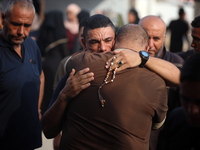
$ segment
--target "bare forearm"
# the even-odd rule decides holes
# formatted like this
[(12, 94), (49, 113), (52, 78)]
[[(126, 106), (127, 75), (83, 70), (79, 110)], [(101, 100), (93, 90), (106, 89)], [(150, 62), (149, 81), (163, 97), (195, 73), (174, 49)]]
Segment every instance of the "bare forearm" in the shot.
[[(180, 82), (180, 70), (173, 64), (167, 61), (154, 57), (149, 57), (149, 59), (145, 65), (148, 69), (154, 72), (162, 77), (165, 81), (168, 86), (179, 86)], [(118, 72), (127, 68), (139, 66), (141, 63), (141, 58), (138, 52), (136, 52), (129, 50), (123, 50), (123, 48), (121, 52), (115, 52), (116, 54), (116, 59), (114, 59), (113, 64), (111, 67), (111, 69), (118, 67)], [(113, 57), (107, 62), (105, 67), (108, 69), (110, 67), (109, 63), (110, 65), (111, 60), (113, 60)], [(124, 64), (123, 65), (119, 67), (118, 63), (118, 62), (122, 60)]]
[(180, 71), (176, 66), (169, 62), (158, 58), (152, 57), (150, 57), (145, 66), (149, 69), (161, 76), (166, 82), (167, 85), (170, 86), (179, 86), (180, 82)]
[[(75, 76), (75, 71), (73, 68), (67, 80), (67, 81), (63, 78), (64, 79), (59, 82), (67, 82), (65, 84), (64, 88), (60, 91), (58, 96), (56, 100), (52, 106), (46, 111), (42, 119), (42, 123), (43, 131), (46, 137), (48, 138), (52, 138), (58, 135), (58, 134), (62, 129), (65, 119), (65, 112), (68, 102), (81, 92), (83, 90), (90, 86), (90, 83), (93, 79), (94, 81), (94, 75), (92, 72), (88, 73), (89, 69), (90, 68), (86, 68), (87, 69), (80, 70)], [(58, 88), (59, 90), (59, 86), (58, 84)]]
[(38, 109), (41, 109), (42, 99), (43, 101), (44, 89), (45, 77), (43, 72), (42, 70), (40, 77), (40, 83), (41, 81), (40, 88), (39, 98), (38, 105)]
[(59, 95), (57, 99), (53, 105), (45, 112), (42, 118), (42, 125), (43, 131), (46, 137), (49, 138), (54, 138), (62, 129), (62, 128), (64, 121), (64, 116), (65, 110), (67, 106), (67, 101), (62, 99), (60, 95)]

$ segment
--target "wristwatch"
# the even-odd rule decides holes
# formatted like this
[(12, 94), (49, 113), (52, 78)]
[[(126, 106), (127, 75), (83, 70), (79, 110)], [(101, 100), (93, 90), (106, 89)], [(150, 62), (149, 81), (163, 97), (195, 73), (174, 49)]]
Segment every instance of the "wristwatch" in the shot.
[(148, 52), (147, 52), (143, 50), (139, 52), (140, 56), (142, 60), (141, 65), (140, 63), (139, 67), (144, 67), (144, 66), (148, 60), (149, 59), (149, 55)]

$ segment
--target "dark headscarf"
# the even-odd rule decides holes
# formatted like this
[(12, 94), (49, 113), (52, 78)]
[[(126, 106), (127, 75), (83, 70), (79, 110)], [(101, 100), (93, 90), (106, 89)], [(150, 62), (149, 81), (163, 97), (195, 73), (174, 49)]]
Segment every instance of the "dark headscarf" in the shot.
[(40, 0), (33, 0), (33, 4), (35, 8), (36, 13), (39, 15), (40, 13)]
[(135, 15), (136, 19), (134, 23), (133, 21), (134, 24), (138, 24), (138, 23), (140, 19), (138, 15), (138, 12), (133, 8), (132, 7), (129, 11), (129, 13), (133, 13), (131, 14)]
[(60, 39), (66, 38), (66, 34), (64, 25), (63, 20), (63, 13), (60, 11), (51, 11), (45, 14), (45, 18), (43, 23), (40, 28), (38, 36), (37, 43), (42, 53), (42, 56), (46, 55), (45, 54), (45, 50), (49, 44), (50, 44)]
[(86, 19), (88, 19), (90, 17), (90, 13), (86, 10), (82, 9), (80, 13), (79, 13), (77, 17), (78, 17), (79, 25), (81, 21), (81, 20)]

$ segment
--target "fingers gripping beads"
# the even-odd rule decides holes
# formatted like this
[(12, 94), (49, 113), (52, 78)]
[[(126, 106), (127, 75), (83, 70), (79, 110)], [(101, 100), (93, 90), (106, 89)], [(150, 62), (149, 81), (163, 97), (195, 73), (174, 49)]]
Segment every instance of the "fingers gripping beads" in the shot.
[[(115, 77), (117, 69), (116, 67), (113, 71), (111, 69), (112, 64), (113, 66), (113, 60), (117, 57), (113, 57), (113, 58), (110, 64), (110, 67), (102, 84), (98, 89), (98, 93), (100, 102), (101, 102), (101, 105), (103, 108), (106, 102), (101, 95), (100, 91), (103, 86), (110, 83), (114, 82)], [(110, 77), (110, 75), (112, 71), (113, 73), (111, 80), (108, 81), (109, 75)]]

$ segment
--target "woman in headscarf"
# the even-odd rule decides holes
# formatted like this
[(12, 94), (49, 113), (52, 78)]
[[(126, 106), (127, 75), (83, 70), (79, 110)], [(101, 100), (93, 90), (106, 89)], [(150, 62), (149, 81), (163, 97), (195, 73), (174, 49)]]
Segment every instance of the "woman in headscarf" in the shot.
[(138, 23), (140, 19), (138, 15), (138, 12), (133, 8), (132, 7), (129, 11), (128, 16), (128, 22), (132, 24), (138, 24)]
[(38, 34), (37, 43), (41, 51), (43, 58), (43, 69), (45, 77), (45, 85), (43, 101), (41, 106), (42, 114), (46, 109), (48, 105), (52, 95), (53, 91), (53, 85), (54, 79), (57, 69), (58, 66), (61, 60), (68, 55), (67, 44), (67, 39), (65, 31), (65, 29), (63, 21), (63, 13), (60, 11), (56, 10), (54, 11), (50, 11), (45, 14), (45, 18), (42, 25), (41, 26)]
[(72, 51), (74, 43), (75, 36), (78, 34), (79, 23), (77, 15), (80, 13), (81, 9), (77, 4), (73, 3), (69, 4), (66, 8), (67, 18), (64, 22), (64, 25), (66, 29), (66, 33), (68, 38), (68, 42), (67, 46), (70, 54), (72, 53)]

